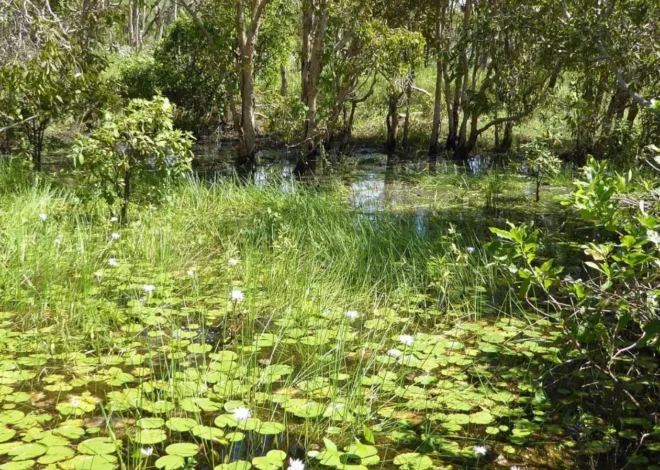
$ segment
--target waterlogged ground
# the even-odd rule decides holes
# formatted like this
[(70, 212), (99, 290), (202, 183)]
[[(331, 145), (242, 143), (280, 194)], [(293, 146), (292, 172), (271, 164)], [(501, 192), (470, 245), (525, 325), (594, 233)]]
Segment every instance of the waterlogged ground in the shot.
[[(365, 467), (417, 469), (468, 464), (543, 466), (561, 456), (561, 447), (571, 445), (559, 418), (548, 414), (534, 378), (540, 367), (555, 360), (556, 348), (549, 346), (557, 333), (547, 321), (523, 322), (508, 318), (474, 321), (452, 318), (451, 313), (416, 304), (376, 307), (370, 311), (318, 308), (312, 295), (304, 309), (273, 313), (257, 286), (235, 286), (232, 291), (219, 291), (216, 272), (229, 273), (242, 269), (240, 260), (222, 260), (230, 269), (209, 267), (188, 272), (158, 273), (121, 263), (96, 273), (98, 306), (117, 321), (111, 350), (76, 350), (75, 345), (88, 343), (90, 339), (73, 335), (63, 344), (46, 328), (18, 334), (13, 329), (17, 319), (10, 311), (2, 313), (3, 360), (1, 373), (3, 410), (0, 414), (0, 452), (7, 468), (109, 469), (114, 468), (202, 468), (275, 470), (290, 455), (305, 459), (307, 466), (359, 470)], [(544, 440), (528, 448), (542, 434)]]
[[(490, 222), (517, 216), (512, 204), (505, 213), (483, 204), (484, 193), (469, 184), (441, 186), (432, 178), (420, 182), (416, 168), (391, 171), (355, 168), (349, 175), (329, 175), (349, 215), (345, 222), (330, 221), (327, 234), (321, 220), (309, 240), (306, 235), (308, 217), (330, 217), (338, 207), (307, 205), (296, 198), (296, 185), (276, 170), (282, 194), (292, 194), (294, 212), (276, 196), (262, 208), (231, 193), (233, 208), (195, 196), (190, 206), (154, 209), (125, 228), (106, 218), (61, 234), (70, 206), (57, 201), (46, 208), (30, 208), (5, 221), (0, 231), (6, 242), (0, 266), (6, 259), (0, 314), (0, 469), (189, 469), (242, 470), (257, 469), (420, 470), (452, 468), (571, 468), (591, 454), (606, 453), (619, 446), (612, 425), (589, 415), (586, 396), (565, 387), (557, 372), (575, 367), (560, 356), (559, 328), (548, 320), (526, 312), (509, 290), (493, 281), (483, 243), (466, 232), (485, 233)], [(435, 239), (443, 251), (421, 258), (428, 285), (416, 286), (407, 276), (419, 250)], [(345, 285), (359, 284), (369, 300), (329, 283), (337, 277), (336, 265), (346, 272)], [(637, 457), (638, 468), (651, 468), (655, 443), (650, 439)], [(175, 264), (168, 261), (168, 252), (181, 243), (197, 247)], [(649, 425), (631, 414), (624, 426), (632, 436)], [(563, 221), (542, 211), (530, 216), (550, 226), (563, 227)], [(369, 266), (401, 274), (393, 288)], [(529, 194), (500, 195), (502, 201), (529, 201)], [(12, 233), (12, 220), (25, 226), (22, 236)], [(168, 226), (182, 219), (179, 238)], [(270, 173), (264, 173), (256, 184), (269, 186)], [(339, 264), (350, 248), (355, 259)], [(401, 246), (391, 232), (403, 229)], [(290, 218), (303, 210), (307, 214), (296, 222)], [(203, 216), (191, 219), (191, 205)], [(255, 209), (246, 221), (239, 218)]]

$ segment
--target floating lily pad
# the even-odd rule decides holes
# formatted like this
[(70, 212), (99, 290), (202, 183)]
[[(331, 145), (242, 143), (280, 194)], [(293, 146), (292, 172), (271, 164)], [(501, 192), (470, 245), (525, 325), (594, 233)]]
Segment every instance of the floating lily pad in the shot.
[(161, 429), (139, 429), (134, 435), (133, 439), (137, 444), (146, 445), (156, 444), (165, 441), (167, 438), (165, 431)]
[(417, 453), (406, 453), (395, 456), (393, 463), (398, 466), (403, 470), (425, 470), (433, 466), (433, 462), (428, 456)]
[(12, 457), (14, 461), (21, 461), (34, 459), (46, 453), (49, 448), (41, 444), (36, 443), (32, 443), (28, 444), (19, 445), (15, 447), (8, 452), (8, 455)]
[(99, 437), (86, 440), (77, 445), (78, 451), (84, 454), (95, 455), (102, 455), (111, 454), (116, 451), (116, 444), (111, 438), (105, 437)]
[(178, 455), (167, 455), (163, 456), (156, 460), (155, 464), (154, 464), (157, 468), (167, 470), (174, 470), (185, 466), (185, 459)]
[(177, 444), (172, 444), (166, 447), (166, 453), (169, 455), (177, 455), (181, 457), (191, 457), (195, 455), (199, 452), (199, 447), (197, 444), (189, 443), (175, 443)]
[(171, 430), (177, 432), (187, 432), (199, 424), (197, 421), (191, 418), (174, 417), (169, 419), (165, 424)]

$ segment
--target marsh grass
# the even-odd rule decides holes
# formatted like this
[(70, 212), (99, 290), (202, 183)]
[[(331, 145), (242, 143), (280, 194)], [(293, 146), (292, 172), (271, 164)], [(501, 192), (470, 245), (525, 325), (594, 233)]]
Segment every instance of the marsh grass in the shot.
[[(66, 468), (201, 468), (205, 465), (226, 470), (275, 468), (257, 457), (277, 448), (290, 456), (308, 452), (306, 463), (340, 468), (346, 460), (364, 466), (401, 466), (419, 450), (476, 466), (486, 462), (473, 453), (473, 445), (501, 446), (507, 432), (486, 425), (497, 422), (504, 429), (528, 425), (515, 418), (528, 414), (530, 401), (513, 399), (513, 391), (524, 396), (534, 391), (532, 376), (544, 359), (529, 352), (530, 343), (517, 340), (526, 328), (541, 337), (554, 334), (551, 326), (525, 314), (507, 289), (503, 297), (477, 232), (439, 218), (422, 234), (405, 208), (366, 214), (347, 203), (344, 192), (333, 185), (321, 190), (304, 184), (258, 186), (234, 180), (200, 181), (193, 178), (173, 186), (168, 198), (153, 207), (139, 195), (126, 226), (111, 221), (103, 204), (85, 201), (68, 181), (24, 178), (9, 192), (0, 192), (0, 310), (4, 323), (2, 382), (26, 391), (27, 396), (1, 391), (14, 400), (29, 400), (17, 415), (0, 415), (0, 420), (18, 440), (8, 441), (8, 452), (27, 452), (40, 465), (45, 452), (56, 452)], [(67, 437), (70, 451), (49, 451), (52, 434)], [(249, 409), (253, 417), (239, 422), (232, 414), (240, 406)], [(12, 179), (15, 168), (3, 167), (0, 180)], [(466, 178), (465, 187), (477, 191), (482, 183)], [(505, 347), (510, 359), (500, 360), (496, 352)], [(47, 415), (51, 421), (35, 424), (34, 417)], [(549, 357), (557, 353), (544, 346), (539, 351)], [(34, 434), (36, 446), (22, 447)], [(281, 467), (283, 456), (269, 454)], [(522, 448), (508, 446), (514, 456)], [(368, 437), (375, 432), (377, 447)], [(321, 454), (312, 451), (323, 442)], [(429, 462), (420, 458), (420, 470)]]

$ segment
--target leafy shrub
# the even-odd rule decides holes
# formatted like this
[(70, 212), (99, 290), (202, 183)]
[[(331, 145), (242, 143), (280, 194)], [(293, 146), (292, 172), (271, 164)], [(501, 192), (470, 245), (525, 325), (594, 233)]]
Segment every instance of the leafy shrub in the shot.
[(152, 183), (153, 195), (158, 195), (161, 183), (166, 177), (178, 175), (188, 170), (192, 157), (190, 150), (192, 139), (187, 133), (174, 129), (172, 122), (174, 108), (166, 98), (157, 95), (151, 100), (133, 99), (125, 109), (117, 113), (107, 113), (101, 126), (88, 136), (78, 136), (70, 156), (76, 167), (75, 173), (85, 184), (81, 185), (89, 196), (103, 196), (113, 212), (119, 204), (122, 221), (126, 221), (128, 206), (132, 191), (131, 187), (137, 183)]
[(157, 72), (154, 60), (152, 56), (141, 54), (135, 54), (123, 58), (119, 66), (119, 82), (120, 92), (123, 97), (130, 99), (149, 99), (157, 94), (159, 86)]
[(657, 373), (660, 344), (660, 199), (652, 181), (644, 181), (630, 172), (622, 175), (609, 171), (607, 164), (590, 158), (581, 179), (575, 183), (575, 190), (566, 202), (580, 213), (584, 219), (605, 229), (604, 234), (581, 247), (585, 257), (580, 261), (583, 275), (562, 275), (565, 269), (543, 256), (543, 233), (529, 224), (511, 225), (510, 230), (490, 229), (499, 237), (490, 246), (504, 274), (533, 308), (563, 325), (564, 334), (560, 341), (565, 359), (583, 364), (580, 371), (587, 371), (592, 394), (598, 394), (599, 399), (592, 400), (604, 418), (639, 416), (651, 420), (658, 402), (646, 398), (657, 394), (657, 382), (648, 378)]

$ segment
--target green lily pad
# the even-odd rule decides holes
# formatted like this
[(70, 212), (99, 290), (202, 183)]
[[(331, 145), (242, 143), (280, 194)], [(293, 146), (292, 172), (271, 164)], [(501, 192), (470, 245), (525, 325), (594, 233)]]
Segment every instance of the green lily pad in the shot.
[(136, 421), (137, 426), (142, 429), (155, 429), (162, 428), (165, 422), (162, 418), (150, 417), (148, 418), (142, 418)]
[(10, 462), (0, 465), (0, 469), (5, 470), (25, 470), (34, 468), (35, 460), (25, 460), (27, 461), (14, 462)]
[(49, 447), (46, 453), (38, 459), (38, 463), (43, 465), (47, 465), (66, 460), (73, 458), (75, 456), (75, 452), (72, 448), (64, 446), (53, 446)]
[(226, 464), (222, 464), (215, 467), (214, 466), (214, 470), (250, 470), (252, 466), (249, 462), (240, 460), (238, 461)]
[(199, 424), (197, 421), (191, 418), (174, 417), (169, 419), (165, 424), (171, 430), (177, 432), (187, 432)]
[(224, 437), (224, 431), (218, 428), (209, 426), (197, 425), (190, 430), (192, 434), (201, 439), (210, 440), (217, 440)]
[(41, 444), (35, 443), (19, 445), (8, 452), (8, 455), (12, 457), (14, 461), (18, 461), (31, 460), (41, 456), (47, 452), (48, 449), (49, 448)]
[(0, 443), (5, 442), (10, 440), (16, 435), (16, 431), (15, 430), (4, 427), (0, 427)]
[(174, 470), (185, 466), (185, 459), (178, 455), (167, 455), (163, 456), (156, 460), (155, 464), (154, 464), (157, 468), (167, 470)]
[(141, 429), (136, 432), (133, 439), (137, 444), (144, 445), (156, 444), (165, 441), (167, 438), (165, 431), (161, 429)]
[(417, 453), (406, 453), (398, 455), (394, 458), (394, 464), (400, 467), (404, 470), (425, 470), (433, 466), (433, 462), (428, 456)]
[(183, 457), (191, 457), (195, 455), (199, 452), (199, 447), (197, 444), (189, 443), (175, 443), (177, 444), (172, 444), (166, 447), (166, 453), (169, 455), (177, 455)]
[(117, 449), (116, 444), (111, 438), (105, 437), (99, 437), (86, 440), (77, 445), (78, 451), (84, 454), (95, 455), (103, 455), (110, 454), (114, 453)]

